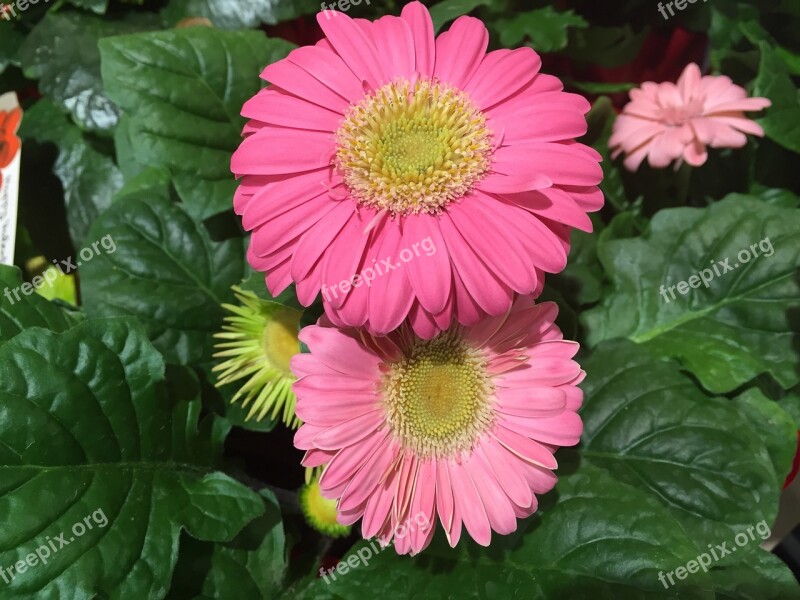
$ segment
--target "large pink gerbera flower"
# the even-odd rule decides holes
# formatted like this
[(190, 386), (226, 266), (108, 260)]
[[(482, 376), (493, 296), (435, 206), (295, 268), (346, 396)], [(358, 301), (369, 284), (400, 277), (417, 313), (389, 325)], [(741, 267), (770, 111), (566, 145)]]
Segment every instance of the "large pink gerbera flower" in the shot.
[(757, 111), (772, 105), (769, 99), (758, 97), (748, 98), (744, 89), (736, 85), (726, 76), (702, 76), (698, 66), (692, 63), (687, 66), (676, 84), (669, 82), (660, 83), (648, 82), (630, 92), (631, 100), (617, 119), (609, 142), (614, 158), (624, 153), (626, 157), (624, 163), (630, 171), (636, 171), (646, 157), (653, 168), (664, 168), (674, 161), (684, 160), (692, 166), (700, 166), (707, 161), (707, 148), (737, 148), (746, 145), (746, 133), (762, 137), (765, 133), (760, 126), (745, 116), (744, 111)]
[(517, 519), (531, 515), (537, 508), (537, 495), (549, 491), (556, 483), (554, 450), (578, 443), (583, 427), (577, 412), (583, 396), (577, 385), (585, 375), (572, 359), (579, 344), (565, 341), (553, 322), (558, 309), (552, 302), (535, 305), (529, 296), (517, 299), (507, 315), (487, 318), (472, 328), (456, 326), (430, 340), (422, 340), (406, 326), (386, 337), (375, 337), (356, 329), (343, 330), (322, 325), (306, 327), (299, 335), (311, 352), (293, 357), (292, 370), (300, 378), (293, 388), (298, 398), (297, 414), (305, 423), (295, 436), (295, 446), (307, 451), (303, 463), (307, 467), (326, 465), (320, 484), (323, 496), (338, 500), (339, 522), (348, 525), (363, 517), (362, 534), (366, 539), (377, 535), (386, 544), (401, 527), (407, 535), (394, 535), (397, 553), (418, 553), (431, 542), (437, 514), (452, 547), (459, 541), (463, 523), (472, 539), (488, 546), (492, 530), (506, 535), (516, 529)]
[(453, 320), (470, 325), (483, 316), (507, 312), (515, 295), (540, 291), (544, 272), (559, 272), (566, 264), (570, 227), (592, 230), (586, 212), (601, 208), (599, 154), (572, 139), (585, 133), (586, 99), (563, 91), (559, 79), (539, 73), (540, 59), (531, 48), (487, 52), (488, 33), (479, 19), (459, 17), (449, 31), (435, 39), (430, 14), (416, 1), (405, 6), (401, 17), (386, 16), (372, 23), (328, 10), (317, 17), (327, 37), (315, 46), (295, 49), (287, 58), (267, 67), (261, 76), (272, 84), (246, 103), (241, 114), (250, 119), (243, 142), (232, 158), (232, 171), (242, 179), (233, 203), (247, 230), (253, 231), (248, 256), (254, 268), (267, 273), (267, 285), (274, 295), (295, 281), (300, 302), (308, 306), (322, 289), (326, 313), (334, 323), (385, 333), (397, 328), (407, 316), (418, 335), (429, 338)]

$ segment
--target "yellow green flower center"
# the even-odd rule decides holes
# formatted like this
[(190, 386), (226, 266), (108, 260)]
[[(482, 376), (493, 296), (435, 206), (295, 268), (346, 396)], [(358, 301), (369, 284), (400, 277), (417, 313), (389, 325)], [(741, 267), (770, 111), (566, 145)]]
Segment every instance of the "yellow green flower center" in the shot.
[(276, 309), (265, 325), (263, 335), (263, 350), (268, 361), (277, 369), (288, 375), (292, 375), (290, 364), (292, 357), (300, 352), (300, 346), (298, 338), (299, 320), (298, 311), (291, 309)]
[(359, 103), (351, 107), (336, 134), (337, 148), (336, 162), (351, 193), (360, 203), (396, 214), (404, 214), (424, 212), (437, 213), (450, 202), (462, 198), (489, 170), (492, 147), (492, 134), (486, 126), (485, 116), (473, 103), (466, 93), (443, 83), (425, 79), (413, 83), (401, 78), (368, 95)]
[(337, 506), (336, 501), (322, 497), (318, 480), (316, 478), (301, 489), (299, 499), (304, 514), (310, 525), (322, 533), (330, 536), (337, 537), (347, 535), (350, 531), (350, 526), (340, 525), (337, 520)]
[(273, 302), (261, 300), (251, 292), (234, 287), (238, 305), (222, 304), (223, 308), (230, 313), (224, 319), (223, 330), (213, 335), (216, 339), (214, 358), (221, 361), (211, 369), (217, 374), (216, 386), (220, 387), (245, 379), (231, 400), (233, 404), (242, 399), (242, 407), (250, 407), (246, 419), (256, 418), (261, 421), (269, 414), (274, 420), (280, 413), (285, 424), (297, 428), (300, 422), (295, 413), (296, 399), (291, 388), (295, 379), (290, 369), (291, 357), (300, 352), (298, 330), (302, 314), (299, 310)]
[(405, 447), (419, 456), (442, 458), (455, 456), (471, 449), (473, 445), (493, 423), (493, 412), (491, 402), (493, 388), (486, 370), (486, 360), (482, 353), (470, 347), (456, 334), (445, 333), (430, 341), (419, 342), (409, 356), (391, 366), (384, 381), (384, 399), (388, 423), (392, 431)]

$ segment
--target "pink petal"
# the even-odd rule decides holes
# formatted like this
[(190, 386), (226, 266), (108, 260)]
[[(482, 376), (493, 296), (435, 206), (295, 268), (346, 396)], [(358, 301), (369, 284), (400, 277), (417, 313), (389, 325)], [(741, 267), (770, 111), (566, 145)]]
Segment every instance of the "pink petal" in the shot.
[(530, 83), (541, 67), (541, 59), (532, 48), (524, 47), (509, 52), (497, 51), (502, 53), (499, 58), (493, 57), (494, 52), (486, 56), (472, 78), (464, 88), (479, 107), (485, 110), (505, 100)]
[(257, 192), (242, 213), (242, 226), (249, 231), (280, 215), (300, 206), (313, 199), (326, 195), (326, 189), (324, 185), (328, 178), (325, 170), (315, 170), (293, 175), (279, 182), (274, 182), (266, 185)]
[(270, 88), (262, 90), (243, 104), (241, 113), (243, 117), (281, 126), (320, 131), (332, 132), (336, 130), (343, 118), (341, 114), (328, 110), (282, 91), (278, 88)]
[[(335, 238), (354, 215), (354, 208), (350, 202), (342, 202), (337, 204), (333, 210), (326, 214), (325, 218), (320, 220), (302, 236), (295, 252), (292, 263), (292, 276), (295, 282), (305, 278), (326, 251), (329, 251), (330, 245)], [(316, 282), (317, 288), (320, 282)]]
[(392, 16), (384, 16), (374, 22), (375, 43), (379, 56), (384, 64), (385, 71), (391, 75), (392, 79), (399, 77), (411, 79), (415, 71), (415, 55), (414, 40), (411, 27), (404, 19)]
[(435, 60), (435, 45), (433, 24), (428, 10), (419, 2), (415, 1), (407, 4), (403, 7), (401, 17), (411, 26), (416, 56), (416, 70), (424, 76), (433, 75)]
[(325, 19), (321, 13), (317, 13), (317, 21), (335, 50), (356, 76), (360, 80), (366, 82), (370, 88), (374, 89), (391, 80), (391, 74), (385, 76), (377, 50), (373, 42), (361, 27), (348, 16), (342, 13), (335, 14), (334, 18)]
[(378, 432), (365, 438), (362, 442), (353, 444), (339, 451), (325, 470), (319, 482), (320, 486), (323, 491), (334, 489), (349, 481), (380, 445), (388, 434)]
[(347, 100), (332, 90), (315, 77), (302, 68), (287, 59), (283, 59), (266, 67), (261, 74), (261, 78), (289, 93), (341, 114), (345, 112), (349, 104)]
[(452, 275), (452, 270), (447, 247), (441, 233), (437, 218), (427, 214), (405, 216), (403, 224), (403, 243), (406, 248), (410, 248), (415, 244), (426, 242), (431, 251), (408, 262), (406, 267), (411, 285), (422, 306), (431, 313), (439, 313), (444, 310), (450, 294)]
[[(372, 283), (369, 293), (369, 318), (370, 329), (380, 334), (385, 334), (399, 327), (403, 320), (408, 314), (414, 299), (411, 286), (405, 266), (398, 258), (402, 245), (402, 238), (397, 221), (388, 224), (378, 255), (379, 263), (372, 265), (378, 275)], [(395, 267), (391, 271), (386, 262)]]
[[(514, 455), (528, 463), (550, 469), (557, 469), (557, 463), (552, 453), (538, 442), (525, 436), (510, 430), (504, 424), (512, 422), (511, 417), (504, 415), (500, 418), (500, 422), (493, 432), (494, 436), (501, 445)], [(533, 420), (532, 418), (525, 421), (538, 422), (545, 421), (546, 419)]]
[[(578, 413), (566, 411), (557, 416), (532, 419), (525, 419), (504, 415), (502, 421), (504, 427), (511, 428), (523, 437), (530, 437), (535, 439), (539, 442), (559, 446), (572, 446), (578, 443), (583, 430), (583, 424)], [(541, 464), (545, 467), (554, 468), (547, 464)]]
[(448, 463), (447, 465), (455, 501), (467, 530), (475, 542), (483, 546), (488, 546), (491, 540), (491, 529), (483, 502), (466, 468), (462, 465)]
[(472, 17), (462, 16), (455, 21), (448, 31), (440, 35), (436, 40), (436, 62), (433, 76), (462, 90), (478, 69), (487, 49), (489, 37), (486, 28), (480, 20)]
[(500, 148), (495, 152), (493, 167), (495, 171), (503, 173), (537, 173), (545, 175), (554, 183), (572, 185), (597, 185), (602, 179), (602, 170), (597, 162), (591, 159), (579, 150), (563, 144), (549, 143), (526, 143)]
[(453, 206), (447, 213), (465, 240), (470, 240), (472, 249), (485, 265), (491, 269), (504, 283), (519, 293), (528, 293), (535, 287), (535, 275), (528, 262), (528, 255), (520, 242), (512, 236), (503, 236), (501, 230), (495, 230), (492, 226), (492, 205), (496, 206), (497, 202), (493, 202), (485, 196), (475, 194), (473, 199)]
[(324, 255), (322, 268), (323, 296), (330, 305), (336, 308), (341, 307), (350, 291), (346, 292), (348, 284), (343, 286), (342, 282), (348, 282), (352, 289), (354, 283), (358, 287), (364, 284), (359, 280), (354, 280), (371, 235), (364, 230), (371, 214), (369, 211), (360, 210), (354, 212)]
[(330, 134), (305, 130), (277, 128), (270, 131), (263, 131), (245, 138), (231, 158), (231, 170), (237, 174), (269, 175), (287, 173), (297, 173), (327, 166), (331, 162), (335, 149), (333, 140)]
[(313, 355), (321, 362), (340, 373), (366, 379), (377, 379), (379, 361), (378, 357), (366, 350), (360, 342), (337, 329), (317, 326), (308, 326), (301, 330), (298, 336), (301, 341), (307, 344)]
[(471, 248), (469, 242), (463, 238), (453, 223), (451, 218), (446, 212), (441, 214), (440, 225), (453, 263), (470, 295), (485, 312), (491, 315), (497, 315), (506, 312), (510, 306), (512, 294), (511, 289), (501, 282), (476, 255)]
[(353, 73), (339, 55), (333, 50), (317, 46), (302, 46), (292, 51), (288, 56), (289, 61), (299, 66), (338, 95), (344, 98), (350, 103), (359, 102), (365, 95), (362, 83)]
[(499, 388), (497, 394), (499, 399), (498, 410), (506, 414), (527, 418), (538, 418), (559, 415), (566, 409), (566, 393), (558, 388), (543, 387), (541, 388)]
[(359, 471), (351, 480), (341, 497), (338, 509), (345, 511), (354, 509), (366, 503), (384, 478), (389, 467), (396, 458), (396, 454), (391, 447), (392, 443), (392, 437), (387, 435), (385, 439)]
[(474, 453), (470, 458), (465, 469), (473, 481), (482, 501), (491, 528), (501, 534), (508, 535), (517, 529), (517, 521), (510, 501), (488, 466), (484, 462), (481, 454)]
[(493, 471), (499, 483), (511, 501), (515, 504), (522, 507), (530, 506), (532, 501), (531, 489), (520, 473), (520, 469), (509, 460), (507, 450), (503, 447), (491, 436), (487, 436), (482, 442), (477, 451), (483, 454), (486, 462)]

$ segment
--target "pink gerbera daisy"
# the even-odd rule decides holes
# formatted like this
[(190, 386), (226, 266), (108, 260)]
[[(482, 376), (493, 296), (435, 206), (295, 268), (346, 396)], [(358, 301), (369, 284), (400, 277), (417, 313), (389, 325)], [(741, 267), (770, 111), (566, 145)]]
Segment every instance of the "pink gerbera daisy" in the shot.
[[(274, 295), (294, 282), (300, 302), (309, 306), (321, 291), (326, 312), (335, 325), (363, 326), (373, 333), (388, 333), (408, 318), (415, 332), (428, 339), (455, 320), (469, 326), (485, 315), (501, 315), (509, 309), (515, 293), (528, 294), (540, 291), (544, 272), (559, 272), (565, 267), (571, 227), (592, 230), (587, 213), (601, 208), (599, 154), (573, 140), (586, 132), (587, 100), (564, 91), (559, 79), (539, 73), (540, 57), (530, 48), (487, 52), (488, 32), (479, 19), (459, 17), (449, 31), (435, 38), (429, 11), (417, 1), (404, 6), (401, 17), (387, 16), (371, 22), (328, 10), (317, 17), (326, 37), (314, 47), (300, 47), (261, 73), (271, 85), (244, 104), (245, 138), (232, 158), (232, 170), (242, 180), (233, 205), (252, 235), (248, 256), (253, 267), (266, 273), (267, 286)], [(419, 252), (423, 244), (435, 251)]]
[(398, 554), (421, 552), (431, 541), (437, 514), (451, 547), (457, 545), (463, 526), (478, 544), (489, 545), (492, 529), (504, 535), (516, 530), (517, 522), (537, 510), (537, 495), (549, 491), (556, 483), (554, 453), (557, 447), (578, 444), (583, 425), (577, 412), (583, 397), (577, 385), (585, 375), (573, 358), (579, 344), (564, 340), (554, 321), (558, 309), (552, 302), (535, 305), (530, 297), (522, 297), (503, 316), (486, 318), (471, 328), (456, 326), (430, 340), (422, 340), (406, 326), (386, 337), (374, 337), (358, 329), (343, 330), (322, 324), (303, 329), (300, 336), (311, 352), (293, 357), (292, 370), (300, 378), (293, 388), (298, 398), (297, 413), (304, 423), (294, 438), (296, 447), (307, 451), (303, 463), (307, 467), (326, 465), (319, 483), (323, 496), (338, 500), (339, 522), (347, 526), (362, 518), (363, 538), (377, 536), (384, 544), (394, 539)]
[(770, 99), (758, 97), (748, 98), (744, 89), (736, 85), (726, 76), (702, 76), (698, 66), (692, 62), (686, 67), (677, 83), (666, 82), (660, 83), (648, 82), (630, 92), (631, 100), (617, 119), (609, 142), (614, 158), (624, 153), (626, 157), (624, 163), (630, 171), (636, 171), (646, 157), (653, 168), (664, 168), (674, 161), (684, 161), (693, 166), (700, 166), (707, 161), (707, 148), (739, 148), (746, 144), (746, 133), (762, 137), (765, 133), (759, 125), (745, 116), (744, 112), (761, 110), (771, 105)]

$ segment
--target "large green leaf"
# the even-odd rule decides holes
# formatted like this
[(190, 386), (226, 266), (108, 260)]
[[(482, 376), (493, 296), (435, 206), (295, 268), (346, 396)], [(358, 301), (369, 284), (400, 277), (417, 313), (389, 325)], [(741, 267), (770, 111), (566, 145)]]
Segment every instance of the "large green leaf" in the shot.
[(70, 316), (55, 304), (34, 293), (29, 283), (23, 288), (23, 281), (20, 271), (14, 267), (0, 265), (0, 323), (0, 346), (24, 330), (33, 327), (40, 327), (56, 331), (63, 331), (69, 328), (77, 322), (76, 318)]
[(697, 557), (697, 549), (666, 510), (647, 494), (616, 480), (602, 470), (590, 465), (581, 465), (578, 471), (562, 478), (541, 514), (520, 523), (520, 530), (509, 536), (496, 536), (487, 550), (463, 540), (456, 549), (450, 549), (440, 537), (417, 558), (400, 557), (390, 548), (376, 554), (367, 543), (359, 544), (341, 563), (347, 563), (349, 556), (356, 567), (343, 574), (327, 575), (328, 583), (321, 579), (297, 596), (302, 600), (355, 599), (367, 596), (393, 600), (425, 598), (500, 600), (618, 600), (639, 600), (672, 598), (713, 600), (709, 576), (702, 572), (666, 591), (658, 578), (658, 572)]
[(200, 542), (188, 537), (182, 541), (181, 553), (167, 600), (208, 599), (243, 600), (270, 599), (279, 596), (286, 567), (285, 539), (279, 506), (273, 494), (264, 489), (261, 493), (266, 503), (267, 509), (265, 514), (252, 522), (231, 541), (226, 543), (216, 543)]
[[(771, 523), (776, 514), (780, 489), (785, 474), (776, 474), (770, 455), (760, 436), (730, 401), (705, 396), (671, 361), (660, 362), (649, 352), (628, 341), (620, 340), (599, 345), (584, 366), (588, 374), (584, 387), (586, 399), (581, 413), (584, 421), (583, 456), (613, 473), (619, 479), (649, 491), (665, 505), (692, 535), (699, 547), (731, 539), (739, 532), (764, 519)], [(794, 435), (783, 429), (775, 431), (776, 443), (793, 444)]]
[(106, 211), (93, 226), (89, 237), (111, 236), (117, 247), (116, 252), (100, 254), (82, 268), (82, 287), (84, 304), (87, 314), (97, 316), (134, 315), (143, 323), (155, 345), (170, 362), (182, 364), (211, 362), (213, 335), (221, 326), (223, 315), (222, 303), (232, 301), (231, 285), (241, 282), (244, 270), (244, 248), (240, 237), (220, 243), (212, 242), (204, 226), (193, 219), (178, 205), (146, 191), (129, 195)]
[(460, 16), (467, 14), (479, 6), (489, 4), (491, 0), (443, 0), (430, 8), (431, 17), (435, 30), (439, 31), (444, 25)]
[(107, 132), (115, 126), (119, 117), (119, 111), (103, 89), (100, 73), (100, 57), (97, 41), (104, 37), (145, 29), (155, 25), (155, 21), (141, 17), (130, 16), (123, 21), (110, 21), (84, 13), (70, 12), (51, 13), (41, 20), (27, 37), (19, 52), (23, 68), (27, 77), (39, 80), (39, 88), (43, 93), (68, 110), (80, 127), (97, 132)]
[(96, 149), (90, 138), (69, 121), (68, 117), (47, 98), (38, 101), (25, 115), (20, 132), (23, 139), (32, 139), (38, 142), (53, 142), (60, 149), (53, 170), (62, 183), (71, 239), (76, 249), (80, 249), (82, 244), (97, 241), (85, 239), (91, 224), (111, 204), (112, 198), (122, 185), (122, 174), (109, 156)]
[[(122, 598), (156, 598), (164, 596), (177, 556), (177, 543), (182, 528), (201, 540), (228, 541), (265, 508), (254, 492), (216, 470), (227, 425), (210, 418), (198, 424), (199, 406), (197, 381), (183, 368), (170, 373), (170, 383), (163, 383), (165, 364), (139, 325), (127, 320), (101, 320), (81, 324), (62, 334), (34, 328), (23, 332), (0, 348), (0, 470), (4, 473), (0, 494), (0, 509), (8, 518), (0, 535), (0, 566), (15, 565), (15, 574), (3, 591), (3, 598), (57, 599)], [(51, 540), (50, 556), (41, 556)]]
[(761, 59), (758, 78), (756, 79), (754, 93), (755, 95), (767, 97), (773, 102), (773, 106), (767, 109), (764, 117), (759, 120), (767, 136), (793, 152), (800, 152), (800, 91), (792, 80), (787, 65), (768, 43), (760, 43)]
[[(710, 571), (715, 584), (716, 596), (717, 600), (800, 600), (800, 589), (794, 575), (778, 557), (765, 551), (744, 555), (737, 555), (738, 562), (725, 567), (716, 567)], [(750, 543), (761, 543), (764, 538), (756, 531), (754, 535), (756, 540)], [(763, 532), (765, 523), (758, 524)]]
[(515, 47), (525, 40), (535, 49), (542, 52), (554, 52), (562, 49), (567, 45), (569, 28), (588, 28), (588, 22), (573, 11), (557, 12), (550, 5), (543, 8), (520, 13), (510, 18), (498, 20), (496, 24), (500, 35), (500, 40), (504, 47)]
[(733, 404), (750, 425), (760, 436), (769, 453), (774, 469), (779, 481), (783, 481), (790, 471), (796, 451), (797, 426), (793, 416), (778, 403), (766, 397), (760, 390), (754, 388), (748, 390), (734, 399)]
[[(617, 337), (627, 337), (662, 355), (675, 357), (711, 391), (717, 393), (733, 390), (761, 373), (769, 373), (787, 389), (799, 381), (798, 362), (793, 343), (792, 323), (800, 306), (800, 289), (797, 270), (800, 263), (800, 215), (795, 209), (785, 209), (748, 196), (733, 195), (704, 209), (682, 208), (662, 210), (653, 218), (649, 234), (636, 239), (612, 240), (600, 244), (598, 255), (615, 287), (599, 307), (584, 313), (583, 318), (589, 329), (589, 344)], [(689, 279), (704, 270), (712, 279), (706, 288), (697, 276), (688, 286)], [(683, 295), (677, 287), (681, 280), (687, 283)], [(752, 259), (753, 245), (760, 256)], [(729, 271), (719, 264), (728, 260)]]
[(260, 88), (259, 74), (265, 65), (283, 57), (293, 47), (287, 41), (268, 39), (260, 32), (226, 32), (203, 27), (163, 32), (123, 36), (100, 41), (103, 79), (109, 96), (125, 110), (129, 119), (127, 135), (136, 161), (143, 166), (168, 167), (173, 174), (175, 185), (190, 214), (202, 219), (230, 208), (236, 181), (230, 171), (230, 156), (239, 144), (244, 119), (239, 116), (242, 104)]

